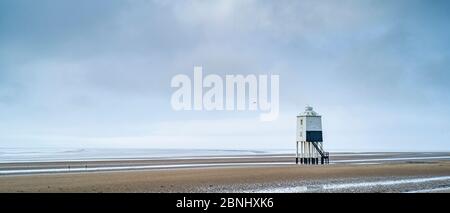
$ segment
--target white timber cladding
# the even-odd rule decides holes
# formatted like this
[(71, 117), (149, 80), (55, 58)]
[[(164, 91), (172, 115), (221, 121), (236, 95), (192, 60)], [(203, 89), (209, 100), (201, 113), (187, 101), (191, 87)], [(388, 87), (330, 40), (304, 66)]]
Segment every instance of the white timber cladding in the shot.
[(304, 126), (305, 122), (304, 124), (305, 120), (303, 119), (306, 117), (297, 116), (297, 141), (305, 141), (306, 134), (306, 130)]
[(305, 117), (306, 123), (306, 131), (322, 131), (321, 118), (321, 116), (307, 116), (309, 117)]
[(312, 107), (307, 106), (305, 110), (301, 115), (297, 116), (297, 141), (306, 141), (306, 131), (322, 131), (322, 129), (321, 116), (314, 112), (312, 108)]

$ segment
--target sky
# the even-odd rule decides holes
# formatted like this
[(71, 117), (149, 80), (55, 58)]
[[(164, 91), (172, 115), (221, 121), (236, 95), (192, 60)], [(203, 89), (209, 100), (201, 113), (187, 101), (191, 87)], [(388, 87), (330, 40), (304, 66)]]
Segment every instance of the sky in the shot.
[[(309, 104), (322, 116), (325, 149), (336, 151), (450, 151), (450, 27), (450, 5), (449, 1), (389, 0), (291, 0), (274, 1), (238, 0), (194, 1), (134, 0), (1, 0), (0, 5), (0, 147), (38, 148), (43, 147), (110, 148), (184, 148), (207, 149), (295, 149), (296, 116)], [(194, 66), (202, 66), (204, 74), (230, 75), (235, 74), (280, 75), (280, 115), (276, 121), (262, 122), (258, 119), (260, 112), (239, 111), (174, 111), (169, 103), (174, 90), (170, 85), (171, 78), (178, 74), (193, 75)]]

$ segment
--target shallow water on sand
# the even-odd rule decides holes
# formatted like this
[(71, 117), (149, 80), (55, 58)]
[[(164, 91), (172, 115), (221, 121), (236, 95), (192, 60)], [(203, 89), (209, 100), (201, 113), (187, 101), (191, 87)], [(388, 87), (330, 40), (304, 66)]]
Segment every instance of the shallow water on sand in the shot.
[(69, 149), (47, 148), (32, 149), (12, 148), (0, 148), (0, 163), (23, 162), (41, 162), (64, 161), (74, 161), (81, 160), (85, 161), (94, 160), (113, 160), (136, 159), (161, 158), (167, 158), (197, 156), (213, 156), (236, 155), (247, 155), (270, 154), (284, 154), (292, 152), (291, 150), (242, 150), (208, 149)]
[(433, 177), (416, 177), (400, 178), (396, 177), (384, 178), (368, 178), (364, 179), (362, 178), (340, 179), (315, 182), (294, 182), (281, 184), (281, 186), (253, 186), (254, 188), (240, 191), (230, 190), (234, 192), (269, 193), (304, 193), (327, 192), (404, 192), (415, 193), (434, 192), (450, 190), (450, 176), (437, 176)]

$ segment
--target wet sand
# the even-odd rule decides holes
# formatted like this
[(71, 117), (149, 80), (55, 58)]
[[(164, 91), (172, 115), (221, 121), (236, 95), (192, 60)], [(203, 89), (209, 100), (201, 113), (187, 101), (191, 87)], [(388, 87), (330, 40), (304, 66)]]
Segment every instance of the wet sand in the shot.
[[(375, 164), (351, 164), (345, 163), (328, 165), (310, 166), (289, 165), (229, 166), (223, 167), (219, 166), (184, 168), (136, 170), (90, 172), (58, 173), (48, 174), (0, 175), (0, 192), (284, 192), (270, 189), (290, 189), (298, 187), (302, 190), (286, 192), (404, 192), (422, 190), (418, 192), (449, 192), (445, 187), (450, 187), (450, 161), (435, 159), (427, 159), (425, 160), (409, 160)], [(373, 187), (352, 187), (342, 188), (342, 183), (372, 183)], [(444, 179), (423, 182), (422, 178), (433, 178), (436, 177), (444, 177)], [(325, 190), (324, 185), (328, 185), (334, 184), (338, 190)], [(265, 157), (266, 162), (278, 161), (283, 158), (277, 157), (273, 158)], [(2, 168), (20, 167), (22, 165), (11, 164), (2, 166)], [(387, 185), (382, 185), (387, 181), (399, 181), (403, 184), (391, 184), (397, 182), (391, 182)], [(46, 162), (30, 166), (48, 166)], [(243, 161), (234, 157), (232, 161)], [(413, 181), (402, 183), (404, 179)], [(228, 161), (224, 159), (215, 159), (222, 161)], [(442, 190), (429, 190), (443, 188)], [(363, 158), (373, 158), (373, 156)]]

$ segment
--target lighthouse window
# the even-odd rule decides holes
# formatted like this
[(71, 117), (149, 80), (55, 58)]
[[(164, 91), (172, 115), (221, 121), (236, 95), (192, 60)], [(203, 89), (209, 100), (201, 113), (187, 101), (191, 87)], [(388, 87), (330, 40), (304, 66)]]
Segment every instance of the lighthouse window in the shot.
[(301, 118), (300, 123), (302, 126), (303, 124), (303, 120)]

